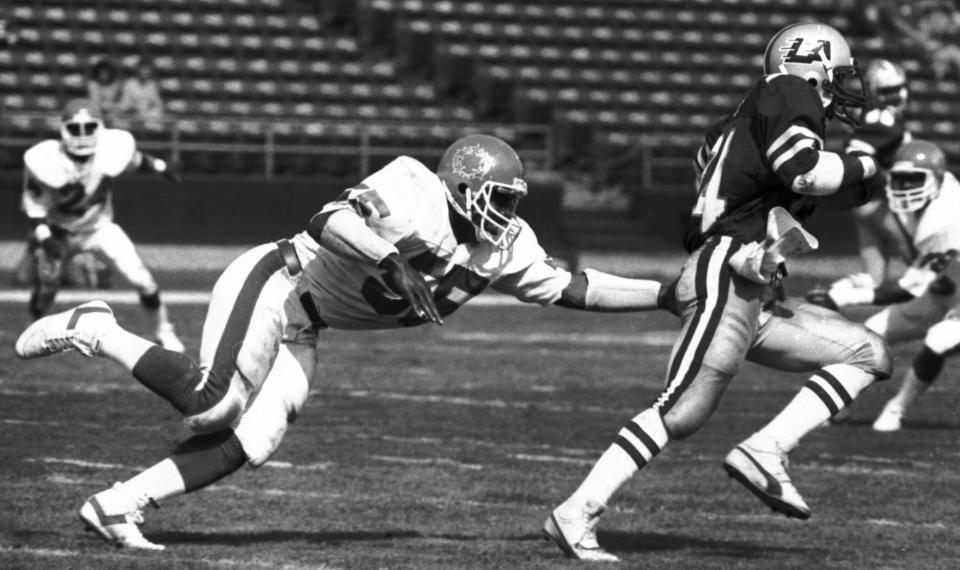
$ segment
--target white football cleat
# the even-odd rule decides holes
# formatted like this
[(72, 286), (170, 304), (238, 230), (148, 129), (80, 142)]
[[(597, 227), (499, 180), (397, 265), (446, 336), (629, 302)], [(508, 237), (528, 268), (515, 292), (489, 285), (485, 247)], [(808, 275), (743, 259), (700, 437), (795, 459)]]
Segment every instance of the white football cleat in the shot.
[(807, 519), (811, 516), (811, 511), (792, 483), (786, 471), (788, 464), (788, 456), (774, 439), (755, 437), (742, 442), (726, 456), (723, 465), (729, 476), (737, 480), (773, 510), (792, 518)]
[(606, 509), (602, 506), (590, 500), (585, 504), (576, 503), (568, 500), (555, 509), (546, 520), (543, 527), (543, 532), (546, 538), (553, 540), (566, 556), (587, 561), (618, 562), (619, 558), (603, 549), (598, 543), (596, 537), (596, 530), (600, 517)]
[(84, 503), (79, 512), (80, 519), (86, 525), (86, 529), (94, 531), (105, 541), (117, 547), (125, 547), (150, 550), (165, 550), (164, 546), (153, 543), (146, 539), (140, 531), (138, 525), (144, 522), (142, 508), (150, 501), (145, 497), (139, 499), (126, 492), (119, 482), (112, 487), (92, 496)]
[(902, 420), (904, 412), (903, 407), (888, 403), (877, 418), (872, 425), (873, 430), (879, 432), (892, 432), (899, 431), (902, 427)]
[(174, 352), (183, 353), (185, 352), (185, 347), (174, 331), (174, 325), (167, 323), (158, 328), (155, 335), (157, 343), (163, 348)]
[(22, 359), (31, 359), (76, 349), (86, 357), (101, 356), (101, 342), (103, 334), (112, 326), (117, 324), (110, 307), (102, 301), (92, 301), (63, 312), (41, 318), (30, 325), (17, 339), (15, 349), (17, 356)]

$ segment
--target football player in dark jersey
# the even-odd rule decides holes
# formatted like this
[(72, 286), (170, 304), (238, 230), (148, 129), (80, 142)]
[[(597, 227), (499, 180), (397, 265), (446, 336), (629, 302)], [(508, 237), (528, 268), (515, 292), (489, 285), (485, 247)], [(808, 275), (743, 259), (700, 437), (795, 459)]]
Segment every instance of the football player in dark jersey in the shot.
[[(871, 61), (865, 70), (863, 79), (867, 102), (861, 125), (853, 130), (845, 146), (847, 152), (862, 152), (876, 157), (881, 168), (885, 173), (892, 165), (894, 155), (903, 144), (909, 142), (913, 137), (906, 127), (904, 117), (909, 95), (906, 72), (901, 66), (888, 60), (878, 59)], [(876, 199), (852, 211), (856, 230), (859, 254), (863, 272), (871, 278), (874, 286), (884, 281), (887, 277), (889, 251), (893, 246), (883, 239), (895, 229), (895, 223), (890, 215), (885, 197), (881, 195)]]
[(612, 494), (659, 453), (670, 440), (683, 439), (703, 426), (744, 359), (785, 371), (811, 373), (800, 392), (775, 419), (730, 452), (724, 461), (725, 470), (772, 508), (788, 516), (806, 520), (811, 512), (786, 473), (786, 457), (802, 437), (848, 404), (869, 384), (890, 374), (891, 363), (885, 341), (865, 327), (799, 298), (783, 299), (780, 283), (788, 255), (815, 249), (818, 242), (799, 225), (820, 203), (849, 207), (863, 203), (882, 187), (876, 158), (824, 151), (825, 124), (832, 118), (856, 123), (856, 113), (865, 105), (857, 69), (846, 40), (836, 29), (820, 23), (791, 24), (772, 37), (765, 54), (764, 72), (731, 115), (714, 126), (697, 156), (699, 193), (684, 239), (690, 255), (676, 284), (675, 295), (682, 328), (669, 360), (664, 390), (651, 406), (627, 422), (575, 492), (549, 515), (543, 530), (568, 556), (592, 560), (616, 560), (596, 543), (597, 522)]

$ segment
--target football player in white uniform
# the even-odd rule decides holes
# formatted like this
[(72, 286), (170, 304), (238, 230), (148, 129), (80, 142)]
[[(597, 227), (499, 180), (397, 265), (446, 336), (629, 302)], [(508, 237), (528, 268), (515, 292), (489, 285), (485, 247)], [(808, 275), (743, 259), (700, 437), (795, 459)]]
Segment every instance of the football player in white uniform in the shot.
[(215, 284), (202, 334), (199, 366), (186, 356), (162, 349), (118, 327), (107, 305), (95, 301), (36, 322), (17, 341), (16, 352), (23, 359), (74, 349), (108, 357), (125, 366), (138, 380), (178, 409), (196, 434), (180, 444), (169, 457), (131, 479), (90, 497), (80, 510), (81, 518), (109, 542), (140, 548), (162, 548), (144, 538), (137, 527), (143, 506), (204, 487), (246, 465), (260, 466), (275, 452), (288, 426), (304, 405), (317, 365), (318, 332), (326, 328), (372, 330), (438, 323), (488, 287), (530, 303), (598, 311), (633, 311), (654, 309), (667, 298), (659, 282), (624, 278), (592, 270), (574, 274), (552, 263), (532, 230), (514, 211), (527, 192), (521, 160), (508, 143), (488, 135), (469, 135), (449, 146), (435, 173), (413, 158), (400, 156), (313, 215), (306, 230), (293, 237), (253, 248), (233, 261)]
[(900, 278), (877, 284), (868, 273), (856, 274), (840, 279), (824, 292), (811, 292), (810, 300), (835, 309), (856, 305), (890, 305), (865, 321), (866, 326), (882, 335), (892, 344), (924, 338), (924, 345), (905, 374), (899, 391), (886, 405), (872, 426), (875, 430), (885, 432), (900, 430), (903, 414), (918, 395), (928, 389), (943, 367), (945, 356), (960, 346), (960, 300), (956, 285), (960, 280), (960, 265), (956, 260), (960, 247), (960, 183), (946, 168), (945, 155), (938, 146), (928, 141), (914, 139), (901, 147), (895, 154), (886, 191), (891, 226), (896, 228), (884, 237), (891, 246), (886, 253), (906, 260), (911, 264)]
[(116, 272), (124, 276), (138, 291), (142, 305), (155, 321), (157, 341), (165, 347), (180, 352), (184, 349), (171, 324), (156, 281), (141, 259), (126, 232), (113, 221), (112, 185), (115, 178), (133, 170), (160, 173), (175, 181), (179, 179), (163, 160), (138, 150), (133, 136), (127, 131), (105, 127), (98, 109), (89, 100), (79, 99), (68, 102), (62, 114), (61, 138), (42, 140), (24, 153), (25, 172), (21, 206), (32, 226), (37, 275), (29, 304), (30, 312), (36, 320), (47, 313), (54, 301), (61, 283), (65, 264), (79, 252), (90, 252), (100, 257)]

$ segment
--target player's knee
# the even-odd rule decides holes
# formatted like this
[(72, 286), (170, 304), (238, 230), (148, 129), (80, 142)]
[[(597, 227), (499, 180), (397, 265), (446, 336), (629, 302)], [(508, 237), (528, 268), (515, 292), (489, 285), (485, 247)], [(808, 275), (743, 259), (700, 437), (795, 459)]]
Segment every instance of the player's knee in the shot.
[(134, 377), (156, 394), (160, 395), (189, 420), (187, 425), (198, 424), (198, 431), (206, 432), (229, 427), (231, 421), (239, 417), (246, 402), (238, 388), (232, 386), (231, 378), (216, 377), (209, 373), (205, 375), (193, 360), (185, 355), (155, 346), (149, 349), (137, 362), (132, 371)]
[(929, 328), (924, 339), (924, 345), (934, 352), (943, 355), (955, 350), (960, 344), (960, 322), (947, 320), (935, 324)]
[(143, 307), (150, 310), (155, 310), (159, 308), (161, 304), (160, 294), (159, 290), (155, 290), (151, 293), (140, 293), (140, 302)]
[(206, 433), (218, 431), (229, 428), (239, 420), (245, 408), (247, 401), (246, 397), (237, 386), (232, 383), (225, 392), (202, 390), (194, 394), (191, 404), (194, 413), (185, 414), (184, 423), (191, 430), (198, 433)]
[(296, 419), (296, 412), (278, 402), (274, 405), (246, 414), (235, 430), (252, 467), (258, 467), (266, 462), (278, 448), (288, 427)]
[(945, 360), (944, 354), (933, 351), (929, 346), (925, 345), (912, 361), (912, 369), (917, 379), (923, 382), (931, 383), (935, 380), (942, 370)]
[(879, 379), (885, 379), (890, 377), (893, 367), (893, 363), (888, 344), (880, 335), (865, 328), (861, 340), (845, 363), (861, 369)]
[(710, 410), (703, 406), (682, 406), (680, 407), (675, 407), (663, 415), (664, 428), (671, 439), (682, 440), (696, 433), (706, 422), (710, 415)]

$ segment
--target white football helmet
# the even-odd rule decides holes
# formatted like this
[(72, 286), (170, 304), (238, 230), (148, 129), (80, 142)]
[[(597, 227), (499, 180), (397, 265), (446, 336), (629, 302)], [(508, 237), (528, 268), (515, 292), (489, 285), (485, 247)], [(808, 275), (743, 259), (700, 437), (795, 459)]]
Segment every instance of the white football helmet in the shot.
[(864, 84), (868, 103), (872, 108), (889, 109), (897, 115), (901, 115), (906, 106), (908, 97), (907, 78), (905, 70), (899, 65), (884, 59), (878, 59), (870, 62), (864, 73)]
[(92, 155), (95, 150), (99, 136), (104, 126), (100, 110), (88, 99), (74, 99), (67, 104), (62, 112), (60, 130), (62, 143), (69, 154), (83, 157)]
[(503, 140), (489, 135), (476, 134), (466, 136), (453, 143), (445, 152), (438, 165), (437, 174), (443, 182), (450, 205), (457, 213), (470, 221), (476, 229), (477, 238), (491, 243), (501, 249), (508, 249), (522, 229), (515, 214), (519, 199), (527, 195), (527, 185), (523, 178), (523, 166), (515, 150)]
[(946, 161), (944, 153), (936, 144), (924, 140), (914, 139), (902, 145), (895, 153), (886, 188), (886, 193), (891, 211), (898, 213), (914, 212), (920, 210), (939, 195), (946, 170)]
[(820, 23), (800, 23), (787, 26), (774, 35), (768, 44), (765, 52), (763, 69), (765, 74), (782, 73), (800, 77), (811, 83), (817, 91), (829, 117), (835, 117), (845, 122), (856, 125), (860, 121), (851, 114), (864, 107), (866, 102), (862, 89), (862, 79), (848, 43), (834, 27)]

